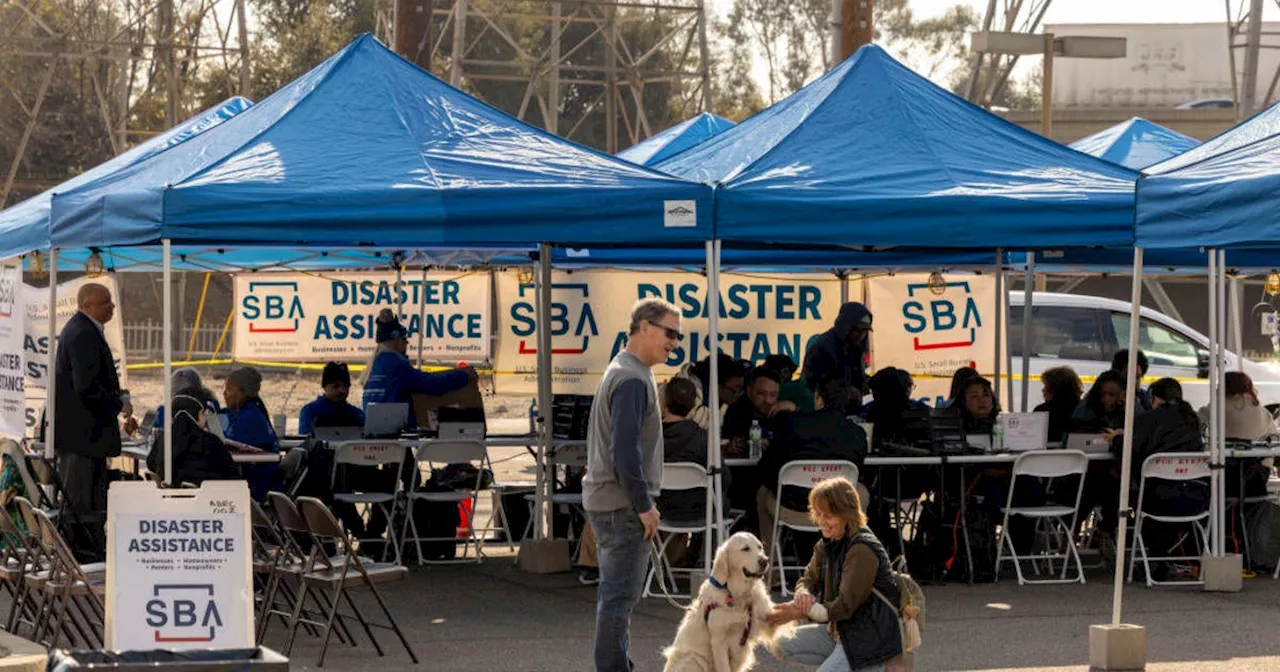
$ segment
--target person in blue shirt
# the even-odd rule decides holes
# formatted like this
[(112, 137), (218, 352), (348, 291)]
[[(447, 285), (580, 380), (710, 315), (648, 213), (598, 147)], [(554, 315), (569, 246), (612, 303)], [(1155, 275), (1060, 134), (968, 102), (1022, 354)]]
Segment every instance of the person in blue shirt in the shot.
[[(184, 367), (175, 371), (172, 376), (172, 389), (175, 396), (184, 394), (200, 398), (208, 398), (212, 403), (211, 413), (217, 414), (221, 412), (211, 392), (206, 389), (197, 370), (190, 367)], [(156, 409), (156, 415), (152, 428), (161, 429), (164, 425), (164, 405), (160, 404)]]
[[(231, 373), (226, 380), (223, 397), (226, 407), (227, 422), (224, 432), (227, 439), (270, 452), (280, 452), (280, 446), (265, 405), (259, 397), (262, 378), (261, 374), (252, 367), (243, 367)], [(280, 488), (279, 466), (275, 464), (260, 464), (244, 467), (244, 474), (249, 483), (251, 493), (256, 501), (264, 501), (267, 491)]]
[(299, 416), (299, 434), (311, 435), (316, 427), (363, 427), (365, 418), (363, 411), (347, 402), (350, 391), (351, 379), (347, 365), (330, 361), (324, 368), (322, 375), (322, 382), (323, 395), (302, 407)]
[(389, 309), (383, 309), (378, 316), (375, 335), (378, 347), (364, 386), (363, 405), (366, 410), (371, 403), (410, 403), (409, 426), (415, 427), (419, 426), (412, 409), (411, 399), (414, 394), (441, 396), (464, 387), (476, 378), (475, 370), (468, 366), (451, 371), (433, 374), (422, 372), (413, 365), (407, 356), (408, 342), (408, 332)]

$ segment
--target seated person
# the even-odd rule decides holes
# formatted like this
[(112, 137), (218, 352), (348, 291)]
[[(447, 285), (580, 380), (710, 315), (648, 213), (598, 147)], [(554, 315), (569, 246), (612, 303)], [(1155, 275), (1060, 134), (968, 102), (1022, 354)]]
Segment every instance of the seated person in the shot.
[(780, 415), (796, 411), (795, 403), (777, 401), (781, 384), (779, 375), (774, 371), (761, 367), (756, 367), (752, 370), (746, 394), (729, 406), (726, 411), (723, 426), (723, 438), (730, 440), (736, 454), (746, 454), (750, 431), (753, 421), (760, 425), (765, 445), (768, 443), (781, 419)]
[(938, 408), (946, 408), (951, 406), (954, 400), (960, 397), (963, 384), (967, 379), (980, 376), (979, 372), (975, 369), (971, 367), (959, 367), (953, 374), (951, 385), (947, 399), (943, 402), (938, 404)]
[[(674, 378), (663, 388), (663, 440), (664, 462), (690, 462), (705, 467), (708, 461), (707, 432), (694, 421), (687, 417), (696, 402), (696, 388), (693, 382), (684, 378)], [(705, 521), (705, 492), (698, 490), (683, 490), (665, 493), (659, 500), (658, 504), (664, 518), (678, 522)]]
[[(1225, 435), (1228, 441), (1255, 442), (1277, 433), (1276, 421), (1259, 400), (1252, 379), (1243, 372), (1231, 371), (1224, 374), (1225, 407), (1223, 411)], [(1260, 497), (1267, 495), (1267, 484), (1272, 472), (1273, 459), (1228, 459), (1225, 480), (1226, 497), (1238, 498), (1243, 478), (1245, 497)], [(1268, 571), (1261, 551), (1253, 550), (1268, 548), (1273, 527), (1275, 507), (1270, 501), (1246, 505), (1246, 524), (1251, 554), (1250, 561), (1256, 568)], [(1207, 405), (1198, 412), (1202, 424), (1208, 423), (1209, 409)]]
[[(710, 357), (694, 363), (685, 364), (673, 378), (686, 379), (694, 383), (697, 401), (687, 417), (695, 422), (704, 430), (708, 428), (710, 416), (706, 398), (710, 376)], [(742, 395), (744, 384), (744, 370), (738, 362), (724, 353), (719, 353), (717, 375), (719, 382), (718, 389), (721, 419), (723, 424), (725, 410)], [(662, 383), (659, 387), (659, 399), (664, 398), (663, 389), (666, 383)]]
[[(914, 380), (909, 372), (893, 367), (885, 367), (872, 376), (870, 386), (873, 400), (862, 406), (859, 416), (863, 419), (876, 425), (873, 417), (887, 422), (892, 428), (894, 416), (900, 419), (903, 412), (909, 410), (929, 410), (929, 405), (917, 399), (912, 399), (910, 395), (915, 388)], [(888, 407), (885, 411), (877, 411), (883, 398)]]
[[(172, 485), (190, 483), (199, 485), (208, 480), (228, 480), (241, 478), (240, 470), (233, 460), (231, 452), (221, 439), (205, 429), (207, 418), (217, 406), (211, 396), (206, 398), (202, 393), (175, 395), (172, 410), (174, 416), (172, 446), (173, 462)], [(147, 460), (147, 468), (163, 479), (165, 466), (164, 453), (164, 441), (162, 433), (157, 433)]]
[[(1143, 378), (1147, 376), (1149, 369), (1149, 359), (1140, 349), (1137, 354), (1137, 371), (1139, 378), (1139, 385), (1135, 395), (1141, 412), (1151, 409), (1151, 402), (1149, 391), (1143, 388), (1141, 384)], [(1127, 377), (1129, 349), (1120, 349), (1114, 354), (1111, 366), (1111, 370), (1115, 371), (1123, 377)]]
[[(189, 367), (177, 369), (173, 374), (171, 387), (174, 395), (183, 394), (189, 394), (198, 398), (208, 398), (212, 404), (210, 411), (214, 414), (220, 413), (221, 409), (211, 392), (204, 387), (201, 377), (196, 369)], [(153, 425), (154, 430), (164, 427), (164, 405), (160, 404), (156, 410), (156, 415)], [(201, 394), (190, 394), (197, 391)]]
[(365, 419), (363, 411), (347, 402), (350, 391), (351, 380), (348, 368), (345, 364), (330, 361), (324, 368), (321, 381), (323, 394), (313, 401), (302, 407), (299, 416), (299, 433), (303, 435), (313, 434), (316, 427), (363, 427)]
[(775, 354), (767, 356), (761, 366), (777, 371), (782, 382), (779, 393), (779, 401), (795, 403), (797, 412), (806, 413), (814, 411), (814, 393), (804, 379), (796, 378), (795, 374), (799, 367), (789, 356), (781, 354)]
[[(830, 379), (820, 383), (815, 396), (815, 412), (798, 415), (777, 432), (757, 467), (761, 485), (757, 494), (758, 513), (761, 525), (761, 538), (769, 552), (774, 521), (774, 509), (777, 504), (779, 471), (788, 463), (801, 460), (845, 460), (853, 463), (861, 470), (868, 451), (866, 435), (863, 429), (845, 415), (852, 391), (842, 379)], [(807, 512), (807, 490), (787, 487), (781, 494), (783, 510)]]
[(1065, 444), (1067, 434), (1071, 427), (1073, 414), (1080, 403), (1083, 391), (1082, 384), (1076, 372), (1071, 367), (1063, 366), (1048, 369), (1041, 374), (1043, 403), (1035, 407), (1034, 412), (1048, 412), (1048, 441), (1053, 442), (1061, 442)]
[[(260, 397), (262, 375), (251, 367), (243, 367), (231, 373), (226, 380), (223, 397), (226, 407), (227, 424), (224, 430), (225, 438), (263, 451), (280, 452), (280, 447), (266, 407)], [(244, 467), (245, 478), (249, 481), (251, 493), (256, 501), (264, 501), (267, 492), (280, 487), (279, 464), (257, 464)]]
[(462, 367), (455, 370), (433, 374), (421, 371), (411, 363), (407, 356), (408, 342), (408, 331), (397, 319), (390, 309), (383, 309), (378, 316), (375, 337), (378, 344), (372, 363), (366, 370), (366, 379), (363, 396), (363, 405), (366, 410), (371, 403), (410, 403), (409, 424), (410, 428), (419, 426), (419, 421), (414, 416), (411, 397), (415, 394), (441, 396), (464, 387), (476, 379), (476, 372), (470, 367)]
[(961, 381), (958, 395), (952, 401), (950, 407), (959, 409), (966, 434), (991, 434), (999, 414), (999, 408), (995, 401), (991, 382), (982, 377), (974, 376)]
[(1097, 433), (1113, 439), (1123, 433), (1124, 421), (1124, 404), (1126, 381), (1123, 374), (1113, 370), (1109, 370), (1100, 374), (1073, 414), (1070, 426), (1070, 433)]
[[(1134, 419), (1132, 449), (1131, 502), (1136, 502), (1141, 482), (1142, 463), (1150, 456), (1159, 453), (1195, 453), (1205, 451), (1199, 420), (1195, 410), (1183, 399), (1181, 385), (1171, 377), (1157, 380), (1150, 388), (1151, 410)], [(1190, 515), (1204, 510), (1210, 497), (1209, 483), (1201, 481), (1179, 481), (1149, 480), (1142, 504), (1143, 510), (1157, 515), (1172, 516)], [(1143, 524), (1143, 538), (1149, 553), (1167, 555), (1162, 551), (1176, 545), (1181, 531), (1187, 530), (1184, 524), (1164, 524), (1147, 520)], [(1165, 580), (1170, 568), (1162, 564), (1151, 568), (1157, 580)]]

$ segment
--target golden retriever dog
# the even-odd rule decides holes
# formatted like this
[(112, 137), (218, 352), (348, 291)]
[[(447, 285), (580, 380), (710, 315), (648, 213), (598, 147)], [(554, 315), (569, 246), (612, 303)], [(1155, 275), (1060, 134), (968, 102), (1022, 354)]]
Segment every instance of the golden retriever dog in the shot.
[(700, 588), (696, 598), (688, 608), (680, 624), (673, 644), (663, 651), (667, 661), (664, 672), (745, 672), (755, 665), (754, 649), (756, 644), (772, 638), (775, 630), (765, 622), (774, 607), (764, 580), (768, 573), (770, 562), (759, 539), (751, 533), (741, 532), (730, 537), (716, 550), (711, 575)]

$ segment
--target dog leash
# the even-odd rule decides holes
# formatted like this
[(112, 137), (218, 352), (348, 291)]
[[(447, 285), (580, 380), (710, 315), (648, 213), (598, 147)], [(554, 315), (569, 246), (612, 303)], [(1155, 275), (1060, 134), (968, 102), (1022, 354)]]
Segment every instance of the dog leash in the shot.
[(683, 611), (693, 604), (693, 587), (691, 586), (691, 596), (689, 604), (681, 604), (672, 597), (661, 571), (663, 558), (661, 554), (656, 540), (650, 540), (649, 542), (654, 570), (664, 598), (671, 606)]

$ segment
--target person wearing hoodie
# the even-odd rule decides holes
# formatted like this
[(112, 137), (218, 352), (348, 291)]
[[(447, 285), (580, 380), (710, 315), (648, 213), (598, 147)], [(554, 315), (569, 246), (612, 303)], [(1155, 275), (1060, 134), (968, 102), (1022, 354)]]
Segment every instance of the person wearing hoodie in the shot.
[(350, 392), (351, 380), (348, 368), (345, 364), (330, 362), (324, 367), (321, 380), (323, 394), (313, 401), (303, 406), (299, 414), (299, 434), (311, 435), (317, 427), (363, 427), (365, 418), (362, 410), (347, 402)]
[(445, 372), (433, 374), (423, 372), (413, 365), (407, 356), (408, 344), (408, 331), (398, 320), (390, 309), (383, 309), (377, 318), (375, 336), (378, 346), (364, 387), (363, 404), (365, 411), (371, 403), (409, 403), (409, 427), (419, 427), (411, 402), (414, 394), (441, 396), (464, 387), (477, 378), (474, 369), (468, 366)]
[[(206, 480), (234, 480), (242, 478), (240, 470), (233, 460), (231, 452), (222, 440), (205, 428), (209, 414), (216, 413), (217, 406), (211, 395), (207, 397), (197, 388), (188, 393), (175, 394), (173, 406), (174, 427), (172, 444), (173, 464), (173, 484), (189, 483), (200, 485)], [(154, 473), (163, 475), (165, 468), (163, 432), (157, 432), (147, 459), (147, 468)]]
[(811, 390), (816, 390), (823, 381), (834, 378), (843, 381), (851, 390), (849, 412), (857, 412), (866, 383), (865, 358), (868, 335), (872, 329), (872, 314), (862, 303), (848, 302), (841, 307), (832, 328), (815, 338), (810, 345), (805, 355), (802, 376)]
[[(845, 414), (852, 391), (843, 380), (833, 379), (823, 382), (815, 395), (815, 411), (798, 415), (781, 427), (763, 454), (757, 468), (760, 480), (756, 503), (760, 522), (761, 538), (767, 554), (771, 553), (774, 510), (777, 505), (779, 471), (788, 463), (800, 460), (844, 460), (854, 463), (861, 472), (868, 450), (866, 432)], [(780, 496), (784, 519), (789, 516), (801, 525), (807, 515), (807, 490), (786, 487)]]

